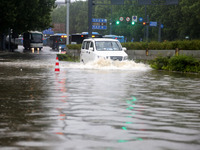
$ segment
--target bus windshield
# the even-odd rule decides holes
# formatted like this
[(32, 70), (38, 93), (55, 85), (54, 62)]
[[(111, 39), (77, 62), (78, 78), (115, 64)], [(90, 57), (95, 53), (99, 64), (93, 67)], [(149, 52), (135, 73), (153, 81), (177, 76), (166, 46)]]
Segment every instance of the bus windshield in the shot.
[(67, 43), (66, 42), (66, 38), (58, 37), (58, 43), (63, 44)]
[(57, 43), (64, 44), (66, 43), (66, 37), (58, 36), (51, 36), (50, 39), (53, 43)]
[(31, 41), (35, 43), (42, 43), (43, 41), (42, 42), (43, 38), (43, 35), (41, 34), (36, 33), (32, 33), (31, 36)]
[(119, 44), (117, 43), (119, 42), (111, 41), (97, 41), (95, 42), (96, 48), (96, 50), (99, 51), (121, 51), (122, 50)]

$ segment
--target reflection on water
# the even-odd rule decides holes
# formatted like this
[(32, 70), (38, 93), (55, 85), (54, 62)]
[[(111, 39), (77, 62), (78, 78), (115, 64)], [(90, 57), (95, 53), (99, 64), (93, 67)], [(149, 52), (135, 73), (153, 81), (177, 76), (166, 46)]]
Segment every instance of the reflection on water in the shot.
[[(132, 97), (132, 99), (126, 101), (126, 102), (128, 105), (129, 106), (125, 109), (130, 111), (130, 114), (125, 117), (129, 118), (134, 118), (136, 116), (136, 112), (141, 111), (141, 108), (138, 109), (136, 105), (137, 99), (134, 97)], [(133, 137), (130, 139), (122, 140), (118, 140), (119, 143), (128, 142), (135, 140), (137, 140), (142, 141), (143, 139), (144, 138), (137, 137)], [(122, 126), (122, 129), (126, 131), (130, 129), (129, 128), (128, 126), (132, 124), (134, 124), (134, 122), (132, 121), (127, 121), (123, 124), (125, 124), (125, 126)], [(140, 129), (140, 131), (144, 131), (144, 129)]]
[(89, 150), (130, 150), (134, 149), (143, 150), (164, 150), (168, 149), (181, 150), (198, 150), (200, 145), (200, 118), (199, 114), (200, 110), (199, 87), (200, 84), (199, 75), (162, 72), (152, 70), (147, 66), (143, 64), (137, 64), (132, 61), (124, 62), (123, 63), (106, 61), (102, 62), (96, 62), (85, 65), (77, 63), (60, 62), (61, 70), (59, 74), (54, 73), (55, 58), (55, 54), (47, 54), (42, 52), (39, 56), (34, 55), (34, 57), (27, 60), (8, 58), (1, 59), (0, 64), (0, 119), (0, 142), (1, 144), (0, 149), (45, 149), (52, 150), (56, 149)]

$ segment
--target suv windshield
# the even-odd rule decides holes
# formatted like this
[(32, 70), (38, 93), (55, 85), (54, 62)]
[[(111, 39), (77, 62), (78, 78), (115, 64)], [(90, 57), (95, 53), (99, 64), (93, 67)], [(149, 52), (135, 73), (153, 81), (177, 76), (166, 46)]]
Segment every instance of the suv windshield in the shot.
[(99, 51), (121, 51), (122, 50), (119, 44), (117, 43), (119, 42), (111, 41), (97, 41), (95, 42), (96, 48), (96, 50)]

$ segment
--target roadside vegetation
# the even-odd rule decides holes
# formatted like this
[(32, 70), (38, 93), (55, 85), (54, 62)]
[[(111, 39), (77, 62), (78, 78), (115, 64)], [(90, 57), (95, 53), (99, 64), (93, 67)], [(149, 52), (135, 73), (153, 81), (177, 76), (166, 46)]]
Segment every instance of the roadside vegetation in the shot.
[(154, 69), (159, 70), (176, 71), (183, 72), (187, 72), (200, 73), (200, 60), (198, 60), (194, 58), (191, 56), (179, 55), (181, 56), (165, 57), (159, 57), (153, 60), (149, 61), (150, 66)]
[(67, 45), (68, 50), (69, 49), (76, 50), (80, 50), (81, 48), (81, 44), (71, 44)]
[(135, 42), (123, 43), (122, 45), (128, 49), (126, 50), (146, 50), (148, 48), (150, 50), (174, 50), (178, 48), (178, 49), (183, 50), (200, 50), (200, 40), (186, 40), (180, 41), (182, 40), (176, 40), (178, 41), (173, 41), (157, 42), (153, 41), (149, 43), (143, 42)]
[(67, 54), (69, 53), (65, 54), (57, 54), (59, 60), (62, 61), (66, 61), (75, 62), (79, 62), (79, 57), (75, 56), (71, 54)]
[[(146, 50), (148, 48), (150, 50), (175, 50), (177, 47), (180, 50), (200, 50), (200, 40), (186, 40), (180, 41), (182, 40), (176, 40), (178, 41), (173, 41), (157, 42), (153, 41), (148, 43), (144, 42), (134, 42), (122, 43), (122, 46), (127, 48), (127, 50)], [(81, 48), (81, 44), (71, 44), (67, 45), (68, 50), (69, 49), (73, 49), (80, 50)]]

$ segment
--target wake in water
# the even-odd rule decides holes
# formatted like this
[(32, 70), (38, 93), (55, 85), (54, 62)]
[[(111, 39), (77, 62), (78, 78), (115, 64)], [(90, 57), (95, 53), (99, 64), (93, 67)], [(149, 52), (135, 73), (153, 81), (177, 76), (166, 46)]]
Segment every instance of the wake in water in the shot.
[(65, 66), (65, 65), (61, 67), (79, 68), (82, 69), (92, 69), (109, 70), (145, 70), (143, 71), (152, 69), (148, 65), (141, 63), (137, 63), (131, 60), (123, 61), (114, 61), (109, 59), (105, 59), (101, 58), (103, 59), (99, 59), (95, 61), (87, 63), (87, 64), (80, 63), (76, 63)]
[[(60, 67), (61, 68), (71, 68), (80, 69), (105, 70), (138, 70), (144, 71), (152, 69), (148, 65), (141, 63), (137, 63), (131, 60), (123, 61), (115, 61), (108, 59), (102, 59), (104, 58), (91, 62), (90, 62), (86, 64), (74, 62), (59, 61)], [(51, 59), (47, 60), (21, 60), (4, 62), (0, 62), (0, 67), (1, 65), (6, 66), (21, 67), (21, 68), (25, 67), (32, 68), (53, 68), (55, 67), (55, 63), (56, 61)]]

